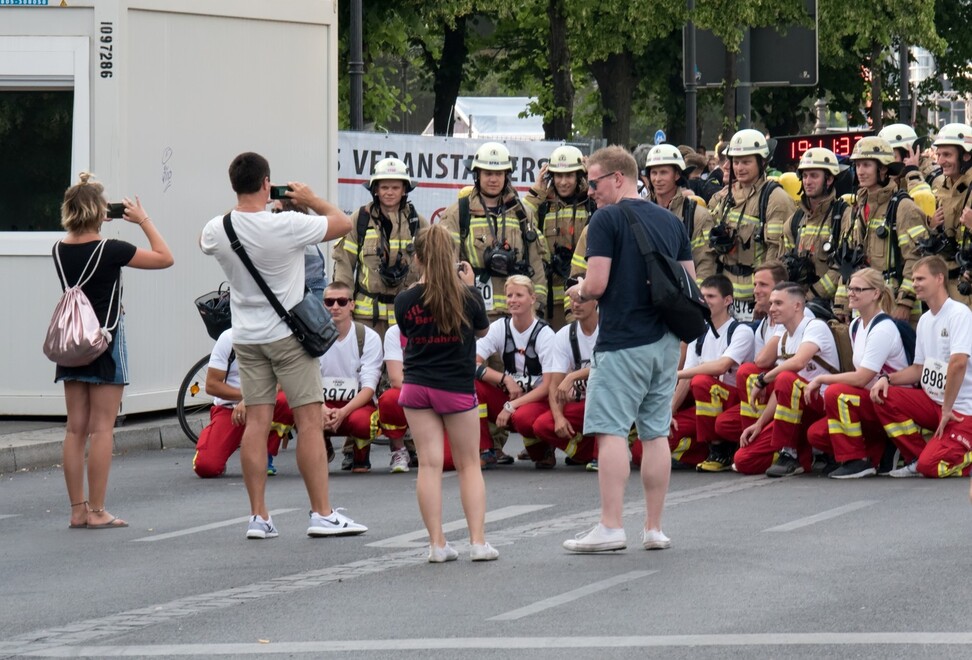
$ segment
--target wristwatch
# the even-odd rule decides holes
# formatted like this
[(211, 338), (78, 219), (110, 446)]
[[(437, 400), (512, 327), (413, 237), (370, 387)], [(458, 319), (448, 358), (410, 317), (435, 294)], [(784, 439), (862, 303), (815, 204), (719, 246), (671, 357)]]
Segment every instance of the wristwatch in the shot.
[(506, 401), (503, 406), (503, 410), (511, 414), (512, 414), (516, 411), (514, 407), (510, 401)]

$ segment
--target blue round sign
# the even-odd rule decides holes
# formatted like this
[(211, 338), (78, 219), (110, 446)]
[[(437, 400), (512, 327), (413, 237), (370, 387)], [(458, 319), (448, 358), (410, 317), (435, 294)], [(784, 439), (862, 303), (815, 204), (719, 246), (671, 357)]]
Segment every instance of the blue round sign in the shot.
[(659, 145), (665, 142), (666, 138), (666, 135), (663, 129), (658, 129), (654, 135), (654, 144)]

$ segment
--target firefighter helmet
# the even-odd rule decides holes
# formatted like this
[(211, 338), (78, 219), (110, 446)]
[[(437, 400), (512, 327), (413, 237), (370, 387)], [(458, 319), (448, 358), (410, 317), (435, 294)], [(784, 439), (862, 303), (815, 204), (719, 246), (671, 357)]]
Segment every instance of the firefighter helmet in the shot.
[(667, 144), (653, 146), (649, 151), (646, 157), (645, 168), (646, 174), (652, 167), (664, 165), (670, 165), (675, 167), (679, 172), (683, 172), (687, 168), (681, 152), (676, 146)]
[(404, 162), (397, 158), (385, 158), (377, 163), (368, 184), (368, 188), (372, 189), (377, 182), (384, 180), (399, 180), (404, 182), (406, 193), (411, 191), (416, 187), (410, 176), (408, 168)]
[(578, 148), (568, 145), (563, 145), (555, 149), (551, 154), (548, 165), (548, 171), (552, 173), (563, 172), (586, 171), (586, 167), (583, 161), (583, 154)]
[(778, 182), (792, 200), (796, 202), (800, 202), (800, 194), (802, 183), (796, 173), (792, 172), (786, 172), (779, 176)]
[(878, 133), (878, 137), (882, 138), (890, 144), (892, 148), (902, 148), (910, 151), (918, 137), (914, 129), (906, 124), (899, 123), (886, 126)]
[(480, 146), (476, 152), (470, 169), (474, 170), (512, 171), (513, 167), (511, 162), (509, 150), (503, 144), (496, 142), (487, 142)]
[(943, 126), (933, 144), (935, 147), (946, 146), (957, 146), (962, 148), (967, 152), (972, 151), (972, 127), (966, 124), (958, 123), (951, 123)]
[(756, 155), (768, 160), (770, 154), (768, 144), (764, 135), (758, 131), (753, 129), (744, 129), (735, 133), (731, 139), (726, 154), (727, 156), (732, 157), (751, 155)]
[(876, 160), (881, 166), (888, 166), (896, 162), (895, 156), (892, 148), (888, 141), (882, 138), (875, 136), (867, 136), (859, 140), (855, 145), (850, 158), (852, 162), (861, 160), (870, 159)]
[(799, 171), (814, 169), (821, 169), (825, 170), (836, 177), (840, 172), (839, 164), (836, 155), (831, 150), (820, 147), (816, 147), (807, 150), (801, 157), (798, 167)]

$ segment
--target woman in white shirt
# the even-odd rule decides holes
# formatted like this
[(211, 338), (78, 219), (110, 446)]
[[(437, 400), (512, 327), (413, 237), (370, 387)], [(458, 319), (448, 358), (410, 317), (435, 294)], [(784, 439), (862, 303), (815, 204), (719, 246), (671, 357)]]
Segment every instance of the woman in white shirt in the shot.
[(855, 372), (818, 375), (806, 386), (804, 396), (809, 399), (819, 387), (827, 386), (823, 394), (826, 418), (818, 421), (808, 430), (808, 439), (813, 447), (836, 459), (840, 465), (829, 474), (830, 478), (841, 479), (859, 478), (874, 475), (888, 439), (876, 415), (869, 393), (870, 387), (880, 378), (908, 366), (909, 362), (900, 331), (887, 312), (895, 308), (892, 294), (880, 272), (870, 267), (854, 273), (847, 288), (850, 308), (860, 315), (849, 324)]

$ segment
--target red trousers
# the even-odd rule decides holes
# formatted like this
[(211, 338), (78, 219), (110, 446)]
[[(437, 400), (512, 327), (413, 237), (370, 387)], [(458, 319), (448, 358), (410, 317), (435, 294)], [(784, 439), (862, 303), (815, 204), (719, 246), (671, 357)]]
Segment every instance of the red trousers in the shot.
[[(212, 478), (220, 476), (225, 470), (228, 459), (240, 446), (245, 428), (244, 424), (238, 426), (232, 425), (232, 409), (221, 406), (212, 406), (210, 413), (212, 422), (202, 430), (199, 436), (193, 461), (193, 469), (200, 478)], [(293, 424), (282, 420), (288, 417), (292, 420), (292, 415), (282, 392), (277, 396), (271, 429), (267, 439), (268, 454), (277, 456), (281, 439), (289, 431)]]
[[(325, 431), (325, 442), (329, 444), (331, 436), (345, 436), (354, 443), (353, 461), (358, 464), (368, 463), (370, 459), (370, 446), (377, 434), (378, 426), (378, 414), (377, 409), (373, 404), (368, 403), (351, 412), (344, 420), (341, 426), (335, 432)], [(346, 401), (324, 403), (328, 408), (339, 409), (347, 405)], [(288, 406), (285, 418), (293, 426), (293, 414)]]
[(401, 388), (389, 388), (379, 397), (378, 404), (379, 428), (389, 439), (396, 440), (404, 437), (408, 425), (403, 408), (398, 404)]
[(596, 457), (596, 442), (593, 435), (586, 436), (582, 435), (585, 401), (571, 401), (563, 405), (563, 414), (577, 433), (573, 438), (564, 438), (556, 434), (553, 412), (549, 410), (538, 417), (533, 426), (533, 436), (555, 448), (561, 449), (565, 454), (576, 462), (587, 463)]
[(972, 467), (972, 416), (964, 416), (963, 422), (951, 422), (946, 425), (941, 436), (933, 438), (926, 445), (921, 429), (936, 429), (941, 421), (941, 408), (920, 389), (900, 387), (890, 387), (884, 405), (874, 406), (878, 417), (888, 435), (908, 462), (918, 456), (917, 470), (923, 475), (930, 478), (940, 478), (952, 476), (968, 476)]
[[(534, 423), (540, 416), (549, 411), (549, 404), (545, 399), (518, 407), (516, 411), (510, 418), (509, 428), (523, 437), (525, 448), (530, 456), (531, 460), (538, 461), (543, 459), (549, 447), (546, 443), (536, 438), (533, 429)], [(487, 450), (493, 448), (493, 440), (489, 431), (489, 421), (495, 422), (505, 403), (509, 400), (508, 395), (498, 388), (489, 385), (480, 381), (475, 381), (476, 392), (480, 408), (481, 450)]]
[(695, 422), (695, 435), (698, 443), (707, 445), (718, 438), (716, 431), (716, 423), (718, 418), (725, 413), (728, 409), (738, 405), (739, 401), (738, 388), (731, 388), (715, 377), (699, 375), (692, 378), (691, 383), (691, 391), (695, 404), (696, 417)]
[[(774, 463), (778, 450), (774, 445), (774, 434), (777, 421), (772, 419), (748, 445), (739, 448), (734, 455), (733, 461), (737, 472), (748, 475), (763, 474)], [(798, 448), (798, 459), (805, 472), (810, 472), (812, 461), (812, 453), (808, 444), (804, 442)]]
[(672, 458), (686, 465), (694, 467), (706, 459), (709, 452), (708, 444), (697, 442), (697, 408), (688, 396), (684, 405), (673, 417), (673, 421), (677, 424), (677, 431), (671, 431), (668, 440)]
[(807, 434), (807, 439), (814, 448), (832, 456), (838, 462), (843, 463), (853, 460), (868, 459), (877, 467), (883, 454), (887, 441), (887, 437), (878, 419), (868, 390), (844, 384), (830, 384), (824, 392), (824, 404), (826, 419), (815, 422)]
[(745, 363), (739, 367), (736, 376), (736, 395), (739, 405), (730, 405), (728, 401), (724, 404), (724, 410), (716, 416), (713, 428), (715, 438), (729, 442), (738, 443), (742, 430), (756, 421), (764, 408), (768, 395), (764, 392), (757, 401), (751, 401), (750, 393), (757, 375), (766, 371), (758, 367), (753, 363)]
[(773, 450), (778, 451), (786, 447), (801, 449), (807, 445), (806, 431), (813, 422), (825, 417), (824, 401), (819, 392), (814, 394), (809, 403), (804, 400), (804, 389), (808, 382), (794, 372), (783, 371), (772, 384), (777, 401), (777, 405), (774, 417)]

